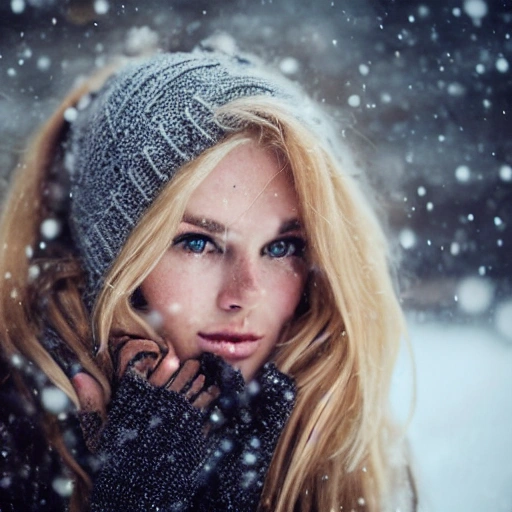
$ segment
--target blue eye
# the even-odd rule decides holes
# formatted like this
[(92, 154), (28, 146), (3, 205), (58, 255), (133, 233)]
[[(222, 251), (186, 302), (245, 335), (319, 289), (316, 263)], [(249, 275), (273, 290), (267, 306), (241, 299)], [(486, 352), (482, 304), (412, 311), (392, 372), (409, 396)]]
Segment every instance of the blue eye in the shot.
[(201, 254), (205, 252), (209, 253), (217, 251), (217, 247), (213, 241), (207, 236), (194, 233), (189, 233), (180, 236), (175, 239), (173, 243), (174, 246), (181, 246), (185, 252), (196, 254)]
[(290, 237), (271, 242), (264, 248), (263, 253), (272, 258), (282, 258), (290, 256), (295, 256), (302, 257), (304, 253), (305, 241), (298, 237)]
[(204, 250), (206, 246), (206, 242), (204, 239), (198, 238), (194, 238), (184, 241), (184, 248), (185, 248), (191, 252), (196, 253), (202, 253)]

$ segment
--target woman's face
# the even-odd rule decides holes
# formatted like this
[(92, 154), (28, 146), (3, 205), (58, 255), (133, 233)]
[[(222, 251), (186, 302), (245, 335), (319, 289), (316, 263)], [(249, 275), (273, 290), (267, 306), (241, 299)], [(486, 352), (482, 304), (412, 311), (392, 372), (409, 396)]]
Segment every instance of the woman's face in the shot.
[(209, 352), (217, 354), (230, 364), (240, 369), (245, 379), (250, 380), (261, 366), (268, 360), (284, 328), (293, 316), (302, 294), (306, 277), (305, 240), (298, 214), (298, 201), (289, 176), (283, 171), (274, 154), (251, 142), (239, 146), (226, 156), (191, 196), (184, 216), (171, 246), (143, 283), (141, 289), (149, 307), (159, 313), (162, 321), (160, 333), (172, 347), (181, 361)]

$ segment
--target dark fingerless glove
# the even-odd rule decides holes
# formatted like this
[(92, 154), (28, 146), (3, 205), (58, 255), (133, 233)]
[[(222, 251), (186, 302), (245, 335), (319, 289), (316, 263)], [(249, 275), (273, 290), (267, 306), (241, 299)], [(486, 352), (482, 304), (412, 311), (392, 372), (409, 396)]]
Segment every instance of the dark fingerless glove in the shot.
[(177, 511), (190, 510), (190, 502), (195, 486), (195, 474), (202, 465), (206, 452), (205, 438), (203, 433), (204, 415), (190, 404), (184, 396), (173, 391), (153, 386), (130, 370), (123, 378), (113, 400), (99, 446), (101, 468), (96, 479), (91, 499), (92, 512), (129, 511)]
[(214, 427), (208, 442), (209, 457), (198, 477), (199, 488), (193, 510), (204, 511), (238, 511), (249, 512), (257, 509), (266, 475), (277, 443), (283, 429), (292, 411), (295, 402), (296, 390), (292, 379), (281, 372), (271, 363), (265, 365), (255, 380), (245, 386), (232, 373), (242, 376), (226, 364), (221, 362), (225, 376), (232, 382), (238, 382), (236, 391), (220, 396), (218, 409), (213, 411), (213, 424), (219, 425)]

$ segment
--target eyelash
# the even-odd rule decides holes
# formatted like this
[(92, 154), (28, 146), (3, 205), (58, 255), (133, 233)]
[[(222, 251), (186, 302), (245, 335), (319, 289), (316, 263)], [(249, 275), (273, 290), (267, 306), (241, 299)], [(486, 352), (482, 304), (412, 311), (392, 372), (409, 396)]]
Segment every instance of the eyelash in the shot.
[[(282, 259), (290, 256), (304, 258), (304, 254), (306, 249), (306, 242), (302, 237), (294, 236), (289, 236), (274, 240), (266, 245), (261, 251), (261, 255), (270, 257), (272, 259)], [(173, 242), (173, 246), (181, 246), (185, 252), (193, 254), (205, 254), (224, 253), (224, 249), (217, 244), (212, 238), (206, 235), (192, 232), (179, 235)], [(279, 247), (280, 243), (283, 250), (278, 254), (272, 254), (272, 248)], [(194, 249), (191, 244), (200, 242)], [(208, 244), (212, 246), (208, 250)]]

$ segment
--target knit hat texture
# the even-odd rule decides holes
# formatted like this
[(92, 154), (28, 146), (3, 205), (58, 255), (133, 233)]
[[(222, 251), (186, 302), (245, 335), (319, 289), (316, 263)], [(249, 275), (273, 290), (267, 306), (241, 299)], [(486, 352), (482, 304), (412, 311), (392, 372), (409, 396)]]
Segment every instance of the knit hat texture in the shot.
[(68, 154), (70, 165), (72, 198), (70, 216), (70, 229), (87, 275), (86, 301), (92, 303), (103, 285), (103, 280), (110, 266), (119, 254), (129, 235), (158, 194), (179, 168), (219, 142), (227, 133), (214, 119), (214, 109), (238, 98), (264, 95), (277, 96), (289, 102), (290, 94), (265, 78), (246, 60), (204, 53), (174, 53), (157, 55), (141, 63), (128, 65), (109, 80), (72, 123)]

